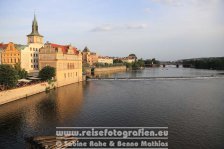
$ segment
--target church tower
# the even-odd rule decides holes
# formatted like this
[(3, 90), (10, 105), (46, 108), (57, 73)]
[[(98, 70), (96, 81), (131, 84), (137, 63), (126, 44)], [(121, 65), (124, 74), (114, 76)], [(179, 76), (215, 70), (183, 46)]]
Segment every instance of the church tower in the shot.
[(28, 35), (27, 36), (27, 42), (28, 44), (35, 43), (43, 44), (43, 36), (39, 34), (38, 29), (38, 24), (36, 19), (36, 15), (34, 13), (34, 19), (32, 23), (32, 32)]

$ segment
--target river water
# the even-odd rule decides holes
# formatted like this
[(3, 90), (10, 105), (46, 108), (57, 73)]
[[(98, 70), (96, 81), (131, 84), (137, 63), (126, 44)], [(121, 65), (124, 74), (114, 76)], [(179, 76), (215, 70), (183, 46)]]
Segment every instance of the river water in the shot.
[[(0, 106), (0, 148), (26, 148), (26, 143), (24, 138), (32, 136), (47, 135), (55, 135), (55, 129), (59, 126), (71, 127), (75, 126), (98, 127), (96, 126), (119, 127), (168, 127), (169, 132), (169, 136), (168, 140), (170, 149), (224, 149), (224, 80), (222, 71), (189, 69), (168, 67), (166, 68), (154, 68), (129, 72), (123, 72), (115, 74), (107, 74), (102, 77), (126, 77), (164, 77), (162, 80), (94, 80), (70, 85), (59, 88), (48, 93), (42, 93), (35, 95)], [(185, 79), (174, 79), (170, 80), (165, 77), (193, 77)], [(212, 76), (210, 77), (197, 78), (203, 76)]]

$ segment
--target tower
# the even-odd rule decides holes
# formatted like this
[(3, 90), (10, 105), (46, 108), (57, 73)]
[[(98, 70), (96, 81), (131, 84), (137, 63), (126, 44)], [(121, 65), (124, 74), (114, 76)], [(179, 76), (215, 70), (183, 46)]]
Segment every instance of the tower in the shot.
[(34, 13), (34, 19), (32, 23), (32, 32), (28, 35), (27, 36), (27, 42), (28, 44), (35, 43), (43, 44), (43, 36), (39, 34), (38, 29), (38, 24), (36, 19), (36, 15)]

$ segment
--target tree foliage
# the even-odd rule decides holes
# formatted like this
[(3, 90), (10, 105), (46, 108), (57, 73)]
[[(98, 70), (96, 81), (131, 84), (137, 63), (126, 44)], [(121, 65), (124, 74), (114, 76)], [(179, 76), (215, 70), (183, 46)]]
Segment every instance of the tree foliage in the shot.
[(199, 69), (209, 69), (224, 70), (224, 57), (220, 57), (222, 58), (206, 58), (198, 59), (184, 60), (183, 63), (183, 67), (191, 67)]
[(1, 65), (0, 66), (0, 85), (2, 85), (6, 87), (7, 88), (11, 88), (16, 86), (19, 78), (18, 73), (11, 65), (3, 64)]
[(21, 64), (20, 63), (16, 63), (14, 66), (14, 67), (18, 74), (20, 80), (21, 79), (26, 78), (28, 74), (26, 70), (21, 68)]
[(48, 66), (46, 66), (40, 70), (39, 74), (39, 78), (42, 78), (40, 79), (44, 81), (48, 80), (52, 80), (52, 78), (56, 76), (56, 71), (54, 67)]

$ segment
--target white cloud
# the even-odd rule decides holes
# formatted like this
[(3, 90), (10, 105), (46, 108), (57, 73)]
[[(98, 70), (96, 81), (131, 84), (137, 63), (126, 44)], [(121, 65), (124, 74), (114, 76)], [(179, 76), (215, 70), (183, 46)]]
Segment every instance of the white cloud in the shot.
[(124, 30), (129, 29), (127, 30), (134, 29), (144, 29), (148, 27), (148, 25), (143, 23), (144, 24), (135, 24), (119, 25), (112, 25), (108, 24), (100, 26), (98, 26), (92, 29), (91, 32), (105, 32), (119, 30)]
[(145, 13), (149, 13), (152, 12), (151, 8), (145, 8), (144, 11)]
[(156, 3), (169, 5), (174, 6), (184, 6), (188, 5), (199, 6), (203, 6), (213, 4), (218, 2), (222, 0), (149, 0), (154, 2)]
[(127, 25), (126, 28), (129, 29), (144, 29), (148, 27), (148, 25), (146, 24), (130, 24), (132, 25)]
[(102, 32), (109, 31), (113, 30), (113, 27), (110, 25), (109, 24), (105, 25), (96, 27), (91, 30), (93, 32)]

